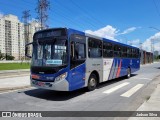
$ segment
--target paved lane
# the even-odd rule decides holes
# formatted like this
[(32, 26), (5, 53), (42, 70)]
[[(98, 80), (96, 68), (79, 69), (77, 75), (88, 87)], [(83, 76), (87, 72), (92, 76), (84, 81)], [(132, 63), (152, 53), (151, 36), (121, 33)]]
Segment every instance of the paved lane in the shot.
[(83, 89), (71, 92), (59, 92), (47, 90), (32, 88), (28, 90), (22, 90), (8, 93), (0, 94), (0, 109), (1, 111), (14, 110), (29, 110), (60, 111), (119, 111), (136, 110), (147, 98), (152, 92), (153, 86), (151, 90), (150, 86), (152, 86), (153, 78), (154, 78), (160, 74), (159, 70), (160, 64), (160, 63), (156, 63), (154, 64), (149, 65), (145, 66), (142, 66), (140, 71), (137, 72), (129, 79), (122, 78), (113, 80), (100, 84), (100, 86), (95, 90), (90, 92), (86, 92), (85, 89)]

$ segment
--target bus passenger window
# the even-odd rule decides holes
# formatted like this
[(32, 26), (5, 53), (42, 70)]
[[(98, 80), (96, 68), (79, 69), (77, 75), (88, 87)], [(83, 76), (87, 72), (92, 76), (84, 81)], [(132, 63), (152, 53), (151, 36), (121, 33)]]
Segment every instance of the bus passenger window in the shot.
[(103, 42), (103, 57), (105, 58), (109, 57), (113, 57), (113, 45), (112, 44), (107, 42)]
[(127, 56), (128, 58), (132, 58), (132, 49), (131, 48), (127, 48)]
[(84, 59), (85, 57), (85, 45), (81, 43), (76, 43), (75, 48), (75, 58), (78, 59)]
[(122, 52), (121, 50), (122, 56), (120, 57), (126, 58), (127, 56), (127, 47), (122, 46)]
[(98, 58), (102, 57), (102, 41), (97, 39), (91, 38), (89, 38), (88, 43), (89, 44), (88, 47), (88, 54), (89, 58)]
[(114, 48), (114, 57), (121, 57), (121, 47), (117, 45), (115, 45)]

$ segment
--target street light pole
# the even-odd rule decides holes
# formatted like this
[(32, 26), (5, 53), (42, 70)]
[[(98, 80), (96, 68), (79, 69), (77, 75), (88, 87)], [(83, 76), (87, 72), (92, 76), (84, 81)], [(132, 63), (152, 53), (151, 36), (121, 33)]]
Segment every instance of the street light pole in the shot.
[[(154, 29), (160, 32), (160, 29), (157, 28), (155, 27), (148, 27), (152, 29)], [(151, 40), (152, 41), (151, 44), (152, 44), (152, 42), (153, 42), (153, 56), (154, 56), (154, 40), (153, 39)], [(160, 50), (159, 50), (159, 56), (160, 56)], [(153, 40), (153, 41), (152, 40)], [(151, 45), (152, 46), (152, 45)], [(153, 57), (154, 58), (154, 57)], [(160, 59), (159, 60), (160, 60)]]
[(150, 40), (151, 46), (150, 45), (151, 49), (151, 53), (153, 53), (153, 62), (154, 60), (154, 39), (151, 38)]

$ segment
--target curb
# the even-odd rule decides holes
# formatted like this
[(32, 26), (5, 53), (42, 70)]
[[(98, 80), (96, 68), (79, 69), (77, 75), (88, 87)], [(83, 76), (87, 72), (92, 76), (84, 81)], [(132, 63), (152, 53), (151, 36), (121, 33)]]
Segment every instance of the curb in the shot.
[(31, 86), (30, 85), (26, 85), (26, 86), (12, 87), (4, 88), (0, 88), (0, 92), (3, 92), (12, 90), (16, 90), (21, 89), (30, 88)]
[[(149, 99), (145, 100), (135, 111), (148, 111), (153, 112), (151, 111), (157, 112), (159, 111), (160, 101), (159, 103), (160, 97), (156, 97), (159, 95), (159, 92), (157, 92), (160, 87), (159, 88), (157, 87), (160, 86), (160, 81), (159, 82), (160, 75), (156, 76), (153, 80), (156, 80), (155, 83), (151, 84), (154, 85), (152, 89), (153, 89), (151, 95), (150, 93)], [(141, 116), (139, 117), (129, 117), (128, 120), (138, 120), (136, 119), (141, 120), (158, 120), (158, 117), (154, 117), (154, 116), (147, 118), (149, 117), (145, 117)]]
[(3, 73), (10, 73), (23, 72), (30, 72), (30, 69), (20, 69), (16, 70), (0, 70), (0, 74)]
[(15, 75), (6, 76), (2, 75), (4, 76), (0, 76), (0, 79), (3, 79), (15, 77), (19, 77), (30, 76), (29, 72), (28, 74)]

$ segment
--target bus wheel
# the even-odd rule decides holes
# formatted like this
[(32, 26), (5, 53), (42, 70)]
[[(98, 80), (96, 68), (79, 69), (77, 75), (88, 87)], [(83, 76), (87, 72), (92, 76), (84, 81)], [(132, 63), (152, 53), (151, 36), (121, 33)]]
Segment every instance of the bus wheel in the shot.
[(131, 76), (131, 71), (129, 67), (127, 70), (127, 78), (130, 78)]
[(97, 84), (97, 78), (95, 74), (91, 74), (89, 78), (88, 83), (87, 89), (90, 91), (94, 90), (96, 88)]

